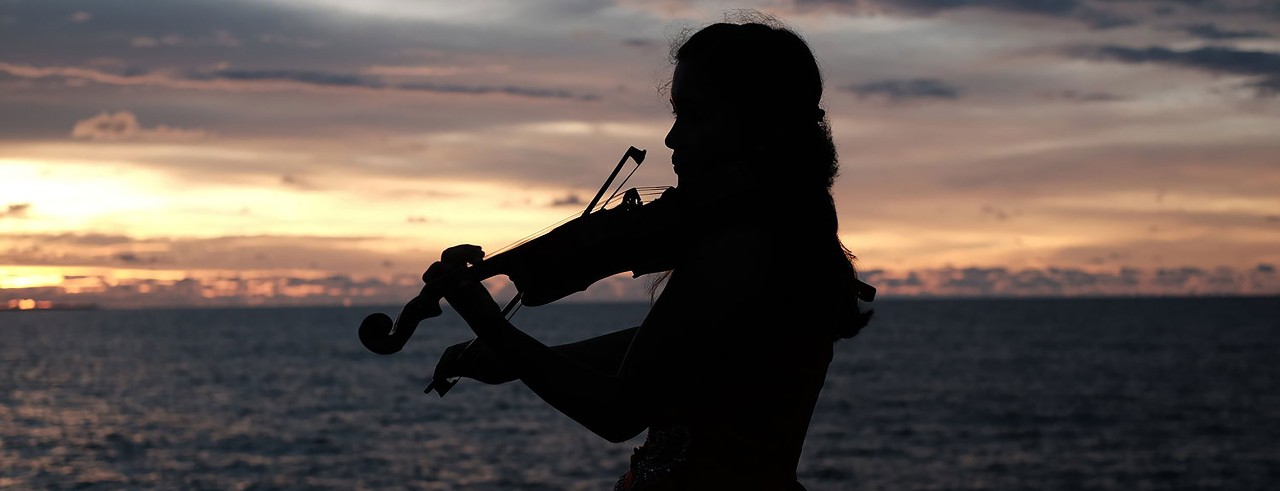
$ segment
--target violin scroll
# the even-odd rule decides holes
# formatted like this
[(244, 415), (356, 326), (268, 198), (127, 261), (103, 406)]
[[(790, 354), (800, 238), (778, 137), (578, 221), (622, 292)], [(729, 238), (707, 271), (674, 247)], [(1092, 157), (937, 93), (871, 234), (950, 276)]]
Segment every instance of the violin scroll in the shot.
[(395, 321), (388, 315), (381, 313), (375, 313), (368, 316), (362, 321), (358, 331), (358, 336), (361, 342), (368, 350), (381, 355), (393, 354), (401, 350), (415, 331), (419, 323), (426, 319), (440, 316), (443, 312), (439, 304), (444, 295), (430, 285), (426, 285), (418, 296), (407, 303)]

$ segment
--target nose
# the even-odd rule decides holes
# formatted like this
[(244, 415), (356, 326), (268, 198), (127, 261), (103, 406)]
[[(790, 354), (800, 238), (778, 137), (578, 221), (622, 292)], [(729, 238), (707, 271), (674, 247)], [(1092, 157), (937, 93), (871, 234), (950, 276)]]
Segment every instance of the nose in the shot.
[(678, 129), (680, 125), (678, 118), (673, 124), (667, 135), (665, 136), (664, 141), (665, 146), (670, 149), (675, 150), (679, 143), (678, 138)]

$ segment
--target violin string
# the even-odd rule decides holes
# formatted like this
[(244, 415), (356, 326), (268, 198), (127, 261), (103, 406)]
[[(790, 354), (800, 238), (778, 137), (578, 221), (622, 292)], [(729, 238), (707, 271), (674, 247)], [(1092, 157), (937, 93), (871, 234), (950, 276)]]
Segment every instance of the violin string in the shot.
[(549, 230), (559, 226), (579, 216), (579, 213), (574, 213), (563, 218), (558, 221), (539, 230), (525, 236), (487, 255), (494, 255), (508, 250), (514, 248), (527, 242)]

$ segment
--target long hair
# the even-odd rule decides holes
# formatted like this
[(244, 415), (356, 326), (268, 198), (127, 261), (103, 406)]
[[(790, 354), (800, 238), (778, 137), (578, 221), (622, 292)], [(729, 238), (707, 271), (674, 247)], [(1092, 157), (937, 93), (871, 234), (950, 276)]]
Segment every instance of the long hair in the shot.
[[(675, 41), (670, 56), (673, 65), (683, 62), (699, 67), (700, 82), (716, 88), (716, 96), (730, 103), (724, 107), (742, 108), (734, 116), (746, 122), (742, 141), (753, 143), (741, 165), (751, 166), (771, 184), (771, 193), (798, 200), (821, 200), (809, 207), (830, 237), (829, 246), (843, 255), (849, 277), (856, 278), (855, 257), (839, 239), (837, 214), (831, 189), (839, 170), (838, 157), (826, 113), (822, 106), (823, 81), (819, 65), (808, 44), (796, 33), (774, 18), (757, 12), (735, 12), (732, 19), (704, 27)], [(852, 337), (869, 321), (871, 312), (862, 312), (855, 307), (852, 325), (840, 326), (834, 334), (835, 339)], [(651, 293), (661, 284), (655, 283)]]

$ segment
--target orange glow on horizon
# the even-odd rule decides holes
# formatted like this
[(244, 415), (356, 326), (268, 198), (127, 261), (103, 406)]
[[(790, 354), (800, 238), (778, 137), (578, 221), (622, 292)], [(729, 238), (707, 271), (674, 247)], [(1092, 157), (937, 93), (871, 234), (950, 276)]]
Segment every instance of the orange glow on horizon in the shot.
[(24, 298), (20, 299), (10, 299), (7, 303), (7, 310), (45, 310), (53, 308), (53, 302), (48, 300), (39, 300), (28, 298)]

